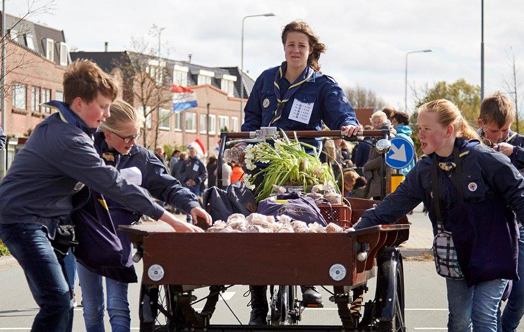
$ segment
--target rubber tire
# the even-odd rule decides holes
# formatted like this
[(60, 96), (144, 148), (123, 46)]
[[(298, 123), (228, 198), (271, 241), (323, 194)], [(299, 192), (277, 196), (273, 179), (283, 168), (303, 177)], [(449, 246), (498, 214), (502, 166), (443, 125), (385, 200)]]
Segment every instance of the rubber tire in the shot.
[[(392, 332), (402, 331), (402, 332), (406, 331), (404, 310), (405, 306), (404, 288), (403, 281), (403, 267), (402, 260), (400, 260), (397, 266), (397, 287), (396, 291), (394, 311), (393, 319), (388, 322), (378, 322), (378, 331), (383, 332), (387, 332), (394, 331)], [(382, 263), (389, 266), (390, 262), (389, 261)]]

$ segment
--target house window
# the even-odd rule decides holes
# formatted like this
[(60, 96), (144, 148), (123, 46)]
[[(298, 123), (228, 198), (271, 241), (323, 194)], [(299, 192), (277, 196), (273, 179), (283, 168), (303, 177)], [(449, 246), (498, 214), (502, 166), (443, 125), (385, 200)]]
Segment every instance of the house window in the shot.
[(198, 83), (196, 84), (200, 85), (211, 84), (212, 77), (208, 76), (200, 75), (198, 75)]
[[(41, 88), (41, 103), (46, 103), (50, 101), (51, 101), (51, 91), (52, 90), (43, 88), (42, 90)], [(44, 106), (42, 110), (46, 113), (50, 113), (51, 111), (52, 110), (48, 107)]]
[(146, 128), (151, 129), (151, 107), (148, 106), (146, 107), (146, 111), (144, 113), (144, 108), (141, 106), (140, 105), (137, 109), (138, 113), (143, 116), (144, 119), (145, 117), (146, 127)]
[(66, 66), (68, 63), (68, 55), (67, 46), (65, 43), (61, 42), (60, 43), (60, 65)]
[(169, 130), (171, 127), (170, 123), (171, 115), (171, 110), (162, 108), (160, 108), (159, 115), (160, 119), (159, 124), (159, 129)]
[(22, 84), (13, 84), (12, 87), (12, 104), (13, 108), (24, 109), (25, 111), (26, 107), (26, 86)]
[(164, 62), (160, 62), (157, 60), (149, 60), (148, 65), (146, 68), (147, 73), (155, 80), (157, 84), (161, 84), (163, 81), (163, 74), (165, 67), (166, 63)]
[(49, 38), (47, 38), (45, 39), (46, 45), (46, 58), (51, 61), (54, 61), (54, 40)]
[(228, 93), (228, 96), (233, 96), (234, 94), (235, 87), (234, 86), (234, 82), (230, 80), (222, 79), (221, 82), (221, 90), (222, 90)]
[(207, 133), (207, 115), (205, 114), (201, 114), (200, 117), (200, 123), (199, 121), (200, 129), (200, 133), (205, 134)]
[(63, 102), (64, 101), (64, 97), (63, 92), (57, 91), (55, 93), (55, 100)]
[(232, 126), (232, 131), (236, 132), (239, 131), (238, 124), (238, 118), (236, 117), (232, 117), (231, 119), (232, 123), (231, 128)]
[(174, 129), (177, 131), (181, 131), (182, 129), (182, 124), (181, 115), (182, 113), (180, 112), (176, 112), (178, 113), (174, 113), (175, 121), (175, 125)]
[(41, 100), (41, 88), (39, 87), (32, 87), (31, 110), (33, 112), (41, 112), (41, 106), (40, 108)]
[(229, 126), (229, 117), (225, 116), (219, 116), (219, 131), (227, 131)]
[(209, 129), (208, 134), (215, 134), (216, 132), (216, 115), (209, 115)]
[(188, 67), (178, 66), (180, 65), (176, 65), (174, 66), (173, 77), (173, 83), (180, 86), (187, 86), (188, 82), (188, 74), (189, 70)]
[(196, 132), (196, 113), (190, 112), (186, 112), (185, 115), (185, 128), (187, 132)]
[(25, 37), (27, 47), (32, 50), (35, 50), (34, 45), (34, 43), (33, 38), (31, 34), (26, 34)]

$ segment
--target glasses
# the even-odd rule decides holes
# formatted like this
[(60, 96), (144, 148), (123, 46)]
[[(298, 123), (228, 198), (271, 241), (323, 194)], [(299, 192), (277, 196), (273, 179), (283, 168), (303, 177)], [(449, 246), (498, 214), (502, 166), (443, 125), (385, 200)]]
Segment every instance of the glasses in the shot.
[(141, 132), (139, 132), (135, 135), (131, 135), (131, 136), (124, 137), (114, 132), (112, 132), (112, 133), (120, 138), (126, 143), (130, 143), (134, 140), (136, 140), (141, 136)]

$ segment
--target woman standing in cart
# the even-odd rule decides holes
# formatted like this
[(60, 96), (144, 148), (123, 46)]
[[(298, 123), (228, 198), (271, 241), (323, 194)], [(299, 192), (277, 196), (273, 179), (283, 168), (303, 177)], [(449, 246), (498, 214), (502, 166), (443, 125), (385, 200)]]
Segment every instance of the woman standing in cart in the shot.
[(517, 279), (517, 226), (512, 209), (517, 214), (518, 220), (524, 220), (524, 182), (520, 174), (507, 157), (480, 144), (477, 133), (468, 124), (456, 106), (447, 100), (435, 100), (419, 107), (417, 124), (422, 151), (428, 156), (419, 161), (396, 190), (375, 208), (366, 211), (354, 228), (359, 229), (376, 225), (393, 223), (423, 201), (428, 210), (435, 234), (434, 253), (437, 272), (446, 278), (449, 313), (448, 322), (448, 331), (497, 331), (497, 313), (508, 279)]
[[(347, 136), (356, 135), (361, 129), (349, 100), (333, 78), (320, 72), (320, 66), (318, 62), (321, 54), (325, 52), (326, 47), (314, 33), (307, 23), (294, 21), (284, 27), (281, 37), (284, 49), (285, 61), (279, 66), (268, 69), (261, 74), (256, 81), (244, 110), (245, 114), (245, 121), (241, 127), (241, 131), (254, 131), (264, 127), (277, 127), (284, 130), (322, 130), (322, 123), (326, 124), (330, 129), (339, 129), (344, 131)], [(251, 302), (252, 310), (250, 320), (250, 325), (265, 325), (268, 308), (265, 286), (251, 288)], [(303, 304), (318, 305), (322, 303), (320, 293), (313, 287), (303, 287)], [(320, 149), (321, 142), (315, 139), (307, 142)]]
[[(95, 146), (107, 165), (113, 165), (125, 180), (148, 190), (154, 197), (190, 214), (196, 221), (198, 216), (204, 219), (211, 225), (211, 217), (200, 206), (197, 196), (181, 185), (179, 181), (168, 174), (162, 161), (142, 146), (134, 145), (140, 134), (141, 120), (138, 114), (131, 105), (123, 101), (115, 101), (110, 108), (111, 116), (100, 126), (99, 130), (95, 135)], [(95, 332), (104, 331), (104, 308), (103, 277), (78, 264), (78, 272), (82, 293), (82, 299), (85, 323), (87, 332)], [(130, 331), (130, 315), (128, 299), (128, 283), (117, 280), (124, 272), (114, 271), (115, 278), (106, 277), (107, 309), (113, 331)], [(142, 216), (114, 201), (106, 198), (110, 213), (115, 226), (122, 225), (130, 225)], [(124, 249), (124, 261), (128, 262), (127, 268), (133, 269), (131, 243), (127, 234), (118, 231), (118, 235)]]

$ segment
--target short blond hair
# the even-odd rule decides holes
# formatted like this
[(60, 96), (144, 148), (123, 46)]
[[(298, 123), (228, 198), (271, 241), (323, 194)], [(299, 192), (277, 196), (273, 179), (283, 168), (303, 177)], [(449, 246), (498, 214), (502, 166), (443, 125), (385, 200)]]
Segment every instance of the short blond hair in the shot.
[(110, 108), (110, 117), (104, 122), (100, 126), (100, 130), (108, 130), (118, 134), (122, 134), (124, 124), (133, 123), (136, 127), (140, 127), (143, 123), (143, 119), (130, 104), (122, 100), (115, 100), (112, 104)]

